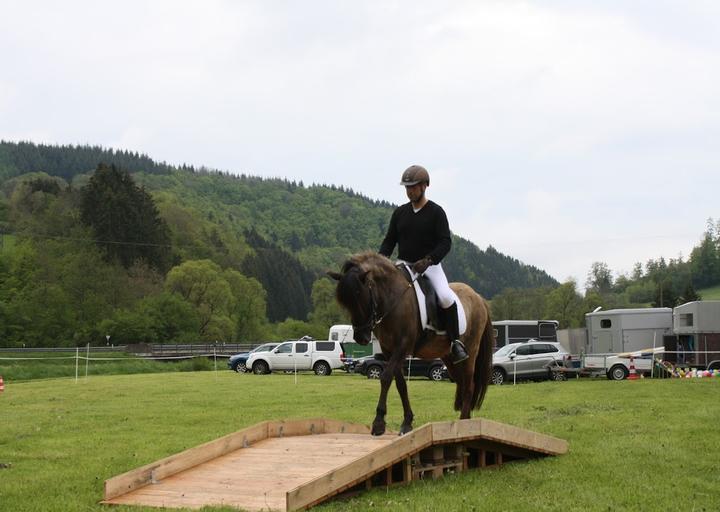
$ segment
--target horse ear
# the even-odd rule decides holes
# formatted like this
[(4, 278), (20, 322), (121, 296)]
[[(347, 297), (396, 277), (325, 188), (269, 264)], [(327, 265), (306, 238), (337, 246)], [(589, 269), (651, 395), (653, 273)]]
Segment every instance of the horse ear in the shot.
[(329, 270), (326, 274), (333, 279), (337, 281), (338, 281), (343, 278), (342, 274), (336, 272), (330, 271)]

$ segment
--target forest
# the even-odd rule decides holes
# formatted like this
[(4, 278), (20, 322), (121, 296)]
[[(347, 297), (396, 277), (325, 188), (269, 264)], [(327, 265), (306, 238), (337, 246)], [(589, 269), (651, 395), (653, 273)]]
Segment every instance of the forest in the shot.
[[(378, 248), (395, 205), (371, 199), (339, 185), (313, 184), (155, 162), (147, 155), (92, 146), (62, 146), (0, 141), (0, 346), (17, 347), (75, 346), (106, 343), (106, 335), (116, 344), (147, 342), (170, 343), (210, 341), (239, 342), (287, 338), (307, 334), (322, 338), (331, 324), (348, 322), (334, 300), (334, 286), (325, 271), (338, 269), (350, 254)], [(541, 269), (525, 264), (488, 246), (485, 250), (454, 234), (452, 252), (443, 263), (451, 280), (465, 281), (490, 300), (504, 290), (555, 289), (559, 283)]]

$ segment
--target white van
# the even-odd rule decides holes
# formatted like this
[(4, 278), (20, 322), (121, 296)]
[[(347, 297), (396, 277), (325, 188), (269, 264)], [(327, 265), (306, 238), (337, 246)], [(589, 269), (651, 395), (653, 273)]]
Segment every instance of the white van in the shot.
[(344, 356), (341, 343), (337, 341), (316, 341), (305, 337), (298, 340), (289, 341), (279, 344), (273, 351), (265, 352), (251, 353), (246, 363), (247, 369), (255, 374), (266, 374), (275, 371), (313, 371), (318, 375), (330, 375), (333, 369), (343, 368), (343, 362)]

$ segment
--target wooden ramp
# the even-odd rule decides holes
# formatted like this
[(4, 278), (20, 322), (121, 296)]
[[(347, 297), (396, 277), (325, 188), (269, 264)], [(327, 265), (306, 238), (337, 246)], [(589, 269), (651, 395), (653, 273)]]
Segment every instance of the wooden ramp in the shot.
[(233, 506), (247, 510), (275, 510), (288, 511), (308, 508), (337, 495), (352, 493), (378, 486), (387, 486), (427, 478), (437, 478), (446, 473), (500, 465), (511, 461), (567, 453), (567, 441), (493, 421), (478, 418), (446, 422), (429, 423), (401, 437), (393, 433), (374, 438), (365, 426), (324, 419), (264, 422), (107, 480), (103, 504), (200, 508), (207, 505)]

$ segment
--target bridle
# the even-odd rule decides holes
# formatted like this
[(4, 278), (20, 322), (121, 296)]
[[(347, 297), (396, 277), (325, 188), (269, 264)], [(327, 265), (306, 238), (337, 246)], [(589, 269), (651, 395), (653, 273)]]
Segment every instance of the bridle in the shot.
[(407, 285), (391, 305), (383, 314), (378, 315), (378, 306), (376, 297), (373, 286), (369, 283), (366, 285), (368, 289), (370, 297), (370, 313), (368, 319), (368, 321), (360, 325), (352, 324), (353, 331), (368, 329), (373, 330), (379, 325), (388, 314), (392, 312), (402, 299), (407, 290), (411, 288), (419, 276), (418, 273)]

